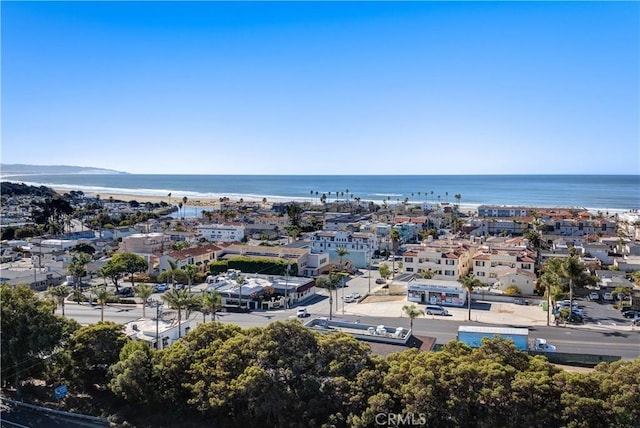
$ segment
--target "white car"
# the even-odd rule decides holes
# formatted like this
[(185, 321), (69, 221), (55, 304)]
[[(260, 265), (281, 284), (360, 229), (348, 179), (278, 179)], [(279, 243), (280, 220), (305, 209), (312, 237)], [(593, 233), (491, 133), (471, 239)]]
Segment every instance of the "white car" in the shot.
[(613, 299), (613, 297), (612, 293), (608, 292), (605, 292), (603, 296), (603, 300), (610, 301), (614, 300)]
[(304, 318), (309, 316), (309, 314), (306, 307), (301, 307), (297, 309), (297, 317), (300, 318)]
[(589, 300), (595, 301), (600, 299), (600, 297), (599, 293), (595, 292), (591, 292), (589, 295)]

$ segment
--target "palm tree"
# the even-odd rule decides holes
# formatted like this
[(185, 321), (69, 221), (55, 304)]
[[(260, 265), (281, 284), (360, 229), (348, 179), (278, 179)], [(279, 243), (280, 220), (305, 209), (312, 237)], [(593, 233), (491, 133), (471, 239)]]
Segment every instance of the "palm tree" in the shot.
[(180, 201), (178, 204), (179, 211), (178, 212), (178, 217), (179, 219), (181, 214), (180, 213), (182, 209), (183, 205), (182, 201), (181, 203)]
[(242, 291), (243, 285), (245, 281), (245, 278), (239, 275), (236, 278), (236, 282), (239, 286), (239, 306), (240, 310), (242, 306)]
[(110, 292), (107, 291), (106, 287), (100, 287), (96, 293), (96, 302), (100, 305), (101, 309), (101, 322), (105, 321), (104, 320), (104, 307), (108, 302), (109, 298), (112, 296)]
[(185, 214), (186, 206), (188, 199), (185, 195), (182, 200), (184, 208), (183, 213), (183, 219), (185, 218)]
[(188, 265), (184, 268), (186, 279), (187, 277), (188, 284), (188, 288), (189, 292), (191, 292), (191, 288), (194, 281), (197, 275), (198, 269), (195, 265)]
[(149, 297), (154, 293), (154, 289), (151, 285), (144, 283), (138, 285), (133, 288), (135, 295), (142, 299), (143, 318), (146, 318), (146, 314), (145, 310), (148, 302)]
[(420, 316), (424, 316), (425, 314), (424, 310), (417, 308), (416, 305), (405, 305), (402, 309), (406, 315), (410, 318), (410, 328), (413, 332), (413, 325), (414, 319)]
[[(545, 289), (545, 295), (547, 298), (547, 326), (551, 325), (550, 324), (550, 311), (552, 304), (552, 287), (557, 287), (560, 283), (560, 279), (550, 268), (549, 270), (545, 270), (539, 279), (538, 285)], [(560, 260), (558, 259), (551, 259), (554, 260)]]
[(392, 277), (395, 276), (395, 257), (397, 253), (401, 237), (400, 238), (400, 233), (397, 228), (392, 228), (390, 233), (390, 237), (392, 244), (393, 259), (392, 262)]
[[(204, 293), (202, 297), (202, 307), (205, 308), (211, 312), (211, 320), (212, 322), (216, 320), (216, 316), (217, 312), (221, 307), (221, 297), (220, 293), (214, 290), (210, 292)], [(203, 320), (204, 318), (204, 312), (203, 310)]]
[[(342, 277), (339, 273), (332, 271), (331, 271), (328, 276), (328, 282), (329, 292), (331, 296), (331, 290), (334, 289), (336, 294), (335, 299), (335, 303), (336, 307), (335, 308), (337, 314), (338, 306), (338, 289), (337, 285), (342, 281)], [(331, 303), (331, 298), (330, 301)]]
[(573, 307), (573, 295), (574, 281), (579, 278), (584, 274), (585, 268), (584, 264), (579, 260), (578, 256), (574, 255), (563, 261), (561, 268), (561, 272), (563, 277), (567, 279), (569, 283), (569, 295), (570, 305), (569, 307), (571, 311)]
[(344, 271), (343, 257), (350, 254), (346, 248), (342, 247), (338, 247), (336, 250), (336, 254), (339, 256), (340, 260), (340, 267), (341, 271)]
[(48, 295), (55, 299), (57, 305), (61, 306), (62, 311), (62, 315), (65, 316), (65, 300), (67, 296), (68, 296), (70, 292), (68, 287), (63, 285), (55, 287), (50, 287), (47, 292)]
[(183, 308), (186, 309), (193, 301), (191, 294), (185, 289), (180, 290), (172, 289), (164, 294), (162, 297), (165, 302), (172, 308), (177, 309), (178, 313), (178, 327), (179, 337), (181, 337), (182, 328), (181, 323), (181, 312)]
[(167, 259), (167, 261), (169, 265), (169, 269), (165, 270), (167, 271), (167, 275), (170, 275), (171, 277), (172, 289), (175, 289), (175, 275), (179, 269), (178, 270), (178, 266), (176, 262), (169, 259)]
[(481, 281), (472, 274), (468, 274), (459, 280), (463, 285), (463, 286), (468, 292), (467, 300), (468, 308), (468, 320), (471, 321), (471, 294), (474, 289), (482, 285)]

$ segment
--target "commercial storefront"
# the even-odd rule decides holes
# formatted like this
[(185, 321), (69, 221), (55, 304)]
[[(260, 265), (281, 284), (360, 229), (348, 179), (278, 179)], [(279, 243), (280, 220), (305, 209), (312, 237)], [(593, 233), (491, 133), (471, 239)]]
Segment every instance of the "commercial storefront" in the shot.
[(461, 307), (465, 305), (468, 293), (461, 284), (455, 281), (435, 280), (418, 280), (407, 283), (407, 290), (408, 294), (407, 299), (412, 302), (427, 304), (434, 304), (446, 306), (454, 306)]

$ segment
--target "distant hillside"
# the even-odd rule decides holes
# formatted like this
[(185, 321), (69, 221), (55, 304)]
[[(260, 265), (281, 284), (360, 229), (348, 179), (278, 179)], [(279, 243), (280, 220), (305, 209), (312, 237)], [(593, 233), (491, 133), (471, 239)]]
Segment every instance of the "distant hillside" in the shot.
[(128, 174), (124, 172), (107, 169), (88, 167), (57, 165), (53, 165), (49, 166), (43, 165), (13, 164), (0, 164), (0, 171), (3, 175), (12, 174), (22, 175), (25, 174)]

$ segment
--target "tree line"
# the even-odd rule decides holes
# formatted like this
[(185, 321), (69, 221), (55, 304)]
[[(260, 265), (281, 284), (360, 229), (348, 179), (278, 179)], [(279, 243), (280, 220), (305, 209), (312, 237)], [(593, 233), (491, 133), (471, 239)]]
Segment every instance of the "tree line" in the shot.
[(213, 321), (203, 323), (167, 349), (159, 351), (125, 337), (117, 323), (100, 323), (85, 327), (52, 313), (53, 303), (38, 297), (28, 287), (2, 287), (2, 375), (4, 392), (22, 388), (25, 379), (44, 379), (48, 391), (64, 383), (71, 393), (64, 403), (67, 408), (109, 416), (117, 423), (127, 422), (137, 427), (179, 426), (361, 427), (378, 426), (389, 418), (410, 417), (421, 426), (528, 427), (637, 427), (640, 420), (640, 359), (599, 364), (592, 373), (572, 373), (559, 369), (541, 356), (533, 357), (516, 349), (510, 341), (491, 339), (475, 350), (453, 340), (439, 352), (423, 352), (413, 349), (383, 357), (372, 354), (368, 345), (345, 334), (320, 334), (307, 329), (297, 321), (276, 322), (261, 328), (242, 328)]

